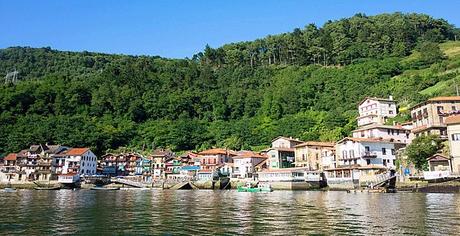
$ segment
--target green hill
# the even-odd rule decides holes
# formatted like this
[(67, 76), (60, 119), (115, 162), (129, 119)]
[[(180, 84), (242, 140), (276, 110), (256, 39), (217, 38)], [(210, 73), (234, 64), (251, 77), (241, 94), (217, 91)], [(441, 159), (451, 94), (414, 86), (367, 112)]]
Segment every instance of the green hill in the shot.
[(99, 154), (120, 147), (147, 149), (154, 147), (167, 147), (177, 151), (208, 148), (212, 146), (260, 149), (278, 135), (294, 136), (306, 140), (334, 141), (348, 134), (355, 127), (356, 104), (366, 96), (394, 96), (404, 107), (432, 96), (453, 94), (452, 84), (458, 79), (460, 44), (452, 41), (457, 31), (445, 21), (424, 15), (395, 13), (370, 16), (359, 14), (350, 18), (328, 22), (320, 28), (312, 25), (286, 33), (252, 41), (229, 44), (216, 49), (208, 47), (191, 59), (172, 60), (159, 57), (116, 55), (86, 52), (65, 52), (44, 48), (13, 47), (0, 50), (0, 72), (9, 72), (17, 69), (19, 82), (0, 85), (0, 153), (17, 151), (33, 143), (56, 143), (74, 146), (90, 146)]

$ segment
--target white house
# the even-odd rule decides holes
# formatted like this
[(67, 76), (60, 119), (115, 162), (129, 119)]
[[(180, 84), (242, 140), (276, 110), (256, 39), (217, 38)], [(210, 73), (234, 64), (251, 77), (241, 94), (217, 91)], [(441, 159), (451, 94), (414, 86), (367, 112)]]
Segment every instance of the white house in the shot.
[(280, 136), (272, 140), (272, 144), (270, 148), (263, 152), (268, 156), (268, 168), (271, 169), (287, 168), (294, 167), (295, 163), (295, 146), (304, 142), (296, 139), (284, 137)]
[(372, 124), (360, 127), (357, 129), (352, 131), (352, 138), (379, 138), (383, 139), (392, 140), (408, 144), (412, 139), (412, 135), (409, 128), (407, 129), (400, 125), (394, 126), (389, 125)]
[(234, 163), (233, 164), (234, 167), (233, 172), (233, 176), (243, 178), (252, 178), (253, 174), (256, 172), (255, 167), (263, 161), (267, 159), (267, 157), (263, 155), (250, 151), (240, 151), (233, 158)]
[(352, 138), (348, 137), (337, 142), (336, 149), (336, 153), (339, 165), (342, 166), (352, 166), (356, 165), (363, 166), (370, 166), (368, 165), (390, 168), (394, 168), (396, 159), (396, 151), (405, 146), (405, 144), (391, 140), (364, 138)]
[(68, 150), (54, 156), (56, 162), (59, 167), (59, 174), (71, 174), (88, 175), (92, 175), (96, 174), (97, 162), (97, 158), (95, 154), (88, 148), (72, 148)]
[(395, 117), (397, 114), (397, 110), (396, 101), (393, 100), (392, 95), (387, 99), (371, 97), (368, 97), (361, 101), (358, 106), (359, 114), (359, 118), (357, 116), (358, 126), (362, 126), (375, 123), (378, 124), (384, 124), (388, 118)]

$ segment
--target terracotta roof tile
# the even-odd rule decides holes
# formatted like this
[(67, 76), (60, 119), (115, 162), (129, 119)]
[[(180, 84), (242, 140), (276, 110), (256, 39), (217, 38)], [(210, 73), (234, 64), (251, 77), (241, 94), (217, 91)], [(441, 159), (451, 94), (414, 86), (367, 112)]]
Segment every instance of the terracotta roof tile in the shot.
[(459, 124), (460, 122), (460, 115), (456, 115), (454, 116), (450, 116), (445, 119), (445, 123), (448, 124)]
[(441, 97), (436, 97), (428, 99), (428, 101), (460, 101), (460, 96), (439, 96)]
[(72, 148), (68, 150), (65, 154), (71, 156), (78, 156), (83, 154), (88, 151), (89, 151), (89, 148)]
[(236, 156), (232, 157), (237, 159), (242, 158), (268, 158), (266, 157), (268, 156), (264, 155), (251, 151), (240, 151), (236, 153)]
[(4, 159), (4, 160), (9, 161), (15, 161), (17, 158), (17, 154), (15, 153), (11, 153), (7, 155)]
[(220, 148), (215, 148), (213, 149), (204, 150), (204, 151), (198, 153), (198, 155), (236, 155), (236, 153), (234, 151)]

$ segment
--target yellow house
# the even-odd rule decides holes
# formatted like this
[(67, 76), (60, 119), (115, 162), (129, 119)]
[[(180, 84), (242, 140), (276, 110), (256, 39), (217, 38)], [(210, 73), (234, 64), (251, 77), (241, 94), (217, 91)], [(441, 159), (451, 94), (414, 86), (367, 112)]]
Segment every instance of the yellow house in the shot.
[(295, 146), (295, 167), (308, 167), (309, 170), (322, 170), (335, 167), (335, 144), (327, 142), (318, 142), (310, 141), (299, 144)]
[(437, 97), (429, 99), (426, 101), (418, 104), (411, 108), (411, 114), (413, 125), (412, 133), (417, 137), (424, 134), (438, 134), (443, 139), (447, 139), (447, 130), (445, 121), (446, 117), (460, 110), (460, 96), (451, 96), (449, 97)]

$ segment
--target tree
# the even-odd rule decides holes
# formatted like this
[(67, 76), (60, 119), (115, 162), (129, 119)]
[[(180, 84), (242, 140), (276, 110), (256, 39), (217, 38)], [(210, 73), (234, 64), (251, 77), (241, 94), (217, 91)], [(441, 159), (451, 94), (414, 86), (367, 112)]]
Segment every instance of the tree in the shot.
[(444, 54), (437, 43), (429, 42), (424, 42), (419, 45), (417, 49), (420, 53), (420, 62), (425, 65), (428, 64), (432, 64), (440, 61), (445, 58)]
[(442, 143), (438, 135), (430, 135), (426, 136), (424, 135), (418, 137), (413, 140), (411, 144), (406, 147), (405, 153), (410, 161), (414, 164), (416, 169), (421, 170), (428, 170), (428, 164), (427, 159), (438, 152), (438, 150), (442, 149)]

